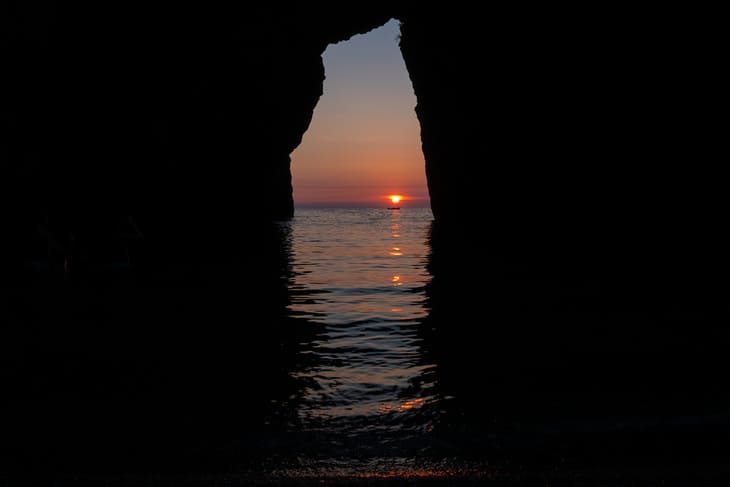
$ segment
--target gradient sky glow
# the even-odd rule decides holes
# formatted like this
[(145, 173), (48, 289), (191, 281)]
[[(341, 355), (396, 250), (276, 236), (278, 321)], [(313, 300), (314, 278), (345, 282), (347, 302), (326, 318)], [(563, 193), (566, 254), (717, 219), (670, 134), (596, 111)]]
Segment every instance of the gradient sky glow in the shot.
[(295, 206), (356, 206), (375, 207), (388, 206), (390, 194), (404, 195), (403, 206), (428, 206), (424, 161), (420, 143), (420, 128), (414, 111), (416, 100), (398, 45), (399, 28), (397, 21), (391, 20), (380, 28), (328, 47), (323, 56), (326, 74), (324, 93), (316, 107), (310, 127), (304, 135), (302, 143), (292, 154), (292, 171)]

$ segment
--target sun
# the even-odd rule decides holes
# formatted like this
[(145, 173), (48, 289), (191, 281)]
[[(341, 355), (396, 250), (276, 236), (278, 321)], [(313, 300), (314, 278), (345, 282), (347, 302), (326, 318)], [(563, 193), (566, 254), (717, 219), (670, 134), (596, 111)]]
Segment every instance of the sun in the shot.
[(391, 195), (389, 197), (392, 203), (395, 204), (399, 203), (402, 199), (402, 196), (398, 195)]

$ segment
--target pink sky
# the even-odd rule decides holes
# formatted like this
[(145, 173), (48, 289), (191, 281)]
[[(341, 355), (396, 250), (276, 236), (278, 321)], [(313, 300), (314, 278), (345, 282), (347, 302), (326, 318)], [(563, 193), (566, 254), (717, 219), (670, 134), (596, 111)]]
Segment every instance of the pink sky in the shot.
[(324, 93), (315, 110), (312, 122), (300, 146), (292, 153), (292, 169), (295, 206), (388, 206), (387, 195), (398, 194), (405, 196), (402, 206), (428, 206), (424, 161), (420, 143), (420, 128), (414, 111), (416, 100), (397, 44), (398, 26), (397, 21), (391, 21), (379, 29), (338, 44), (329, 46), (324, 55), (326, 74)]

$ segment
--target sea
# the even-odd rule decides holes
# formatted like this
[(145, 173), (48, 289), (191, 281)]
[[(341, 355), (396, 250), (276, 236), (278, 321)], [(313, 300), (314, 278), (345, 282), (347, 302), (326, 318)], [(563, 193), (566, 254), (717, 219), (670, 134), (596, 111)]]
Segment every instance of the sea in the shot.
[[(713, 461), (713, 437), (689, 453), (676, 442), (690, 431), (705, 439), (709, 430), (723, 438), (723, 427), (713, 430), (707, 389), (686, 376), (686, 366), (666, 351), (670, 347), (657, 338), (657, 328), (644, 311), (615, 310), (590, 272), (566, 272), (560, 262), (539, 266), (526, 265), (530, 255), (507, 258), (490, 248), (488, 234), (478, 240), (470, 229), (449, 228), (446, 241), (428, 208), (397, 209), (298, 209), (292, 221), (279, 224), (288, 254), (286, 318), (291, 327), (305, 329), (287, 373), (296, 393), (270, 404), (286, 418), (279, 422), (279, 433), (267, 437), (279, 449), (264, 462), (270, 478), (324, 481), (342, 479), (394, 479), (452, 484), (495, 482), (541, 484), (554, 480), (582, 483), (581, 478), (609, 485), (617, 474), (636, 479), (653, 480), (675, 468), (667, 461), (669, 449)], [(636, 472), (634, 461), (657, 468)], [(678, 399), (677, 388), (696, 392)], [(723, 400), (714, 404), (721, 412)]]
[(435, 426), (433, 417), (449, 398), (437, 387), (436, 364), (425, 352), (423, 328), (427, 323), (430, 309), (426, 290), (432, 277), (429, 271), (430, 237), (433, 216), (429, 208), (316, 208), (297, 209), (293, 220), (281, 224), (289, 239), (290, 265), (287, 282), (290, 301), (286, 310), (292, 319), (317, 330), (300, 353), (300, 360), (307, 365), (291, 373), (293, 379), (303, 385), (288, 430), (313, 441), (307, 455), (298, 455), (298, 464), (288, 472), (295, 476), (306, 472), (336, 476), (393, 472), (421, 472), (429, 469), (415, 464), (416, 458), (430, 447), (426, 438)]
[(292, 276), (290, 282), (292, 301), (288, 308), (292, 315), (322, 325), (322, 331), (311, 344), (318, 365), (296, 375), (313, 383), (307, 389), (300, 412), (303, 422), (309, 425), (332, 425), (341, 422), (348, 432), (399, 424), (401, 415), (421, 406), (433, 397), (428, 391), (433, 379), (427, 379), (434, 365), (425, 363), (419, 353), (418, 323), (428, 314), (425, 292), (429, 277), (426, 267), (428, 230), (432, 219), (429, 209), (409, 210), (300, 210), (292, 223)]
[(130, 261), (148, 262), (123, 274), (118, 270), (31, 274), (42, 283), (8, 289), (2, 376), (10, 397), (0, 414), (0, 484), (14, 485), (4, 473), (41, 474), (63, 485), (365, 485), (382, 481), (391, 485), (646, 485), (681, 479), (680, 485), (703, 485), (704, 476), (726, 479), (729, 396), (724, 382), (723, 342), (718, 339), (715, 352), (689, 354), (683, 317), (661, 318), (650, 301), (626, 293), (625, 275), (545, 254), (533, 258), (524, 242), (514, 250), (493, 244), (510, 240), (483, 221), (440, 226), (428, 208), (395, 208), (297, 208), (293, 219), (261, 227), (225, 228), (231, 238), (164, 251), (179, 272), (172, 286), (155, 269), (156, 257), (132, 254)]

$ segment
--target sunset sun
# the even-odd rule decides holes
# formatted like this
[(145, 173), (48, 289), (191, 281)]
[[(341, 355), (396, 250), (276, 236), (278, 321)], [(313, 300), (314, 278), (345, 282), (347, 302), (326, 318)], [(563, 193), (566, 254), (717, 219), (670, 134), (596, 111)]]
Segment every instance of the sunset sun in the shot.
[(397, 204), (398, 203), (402, 200), (402, 196), (398, 195), (392, 195), (388, 197), (390, 198), (390, 200), (393, 204)]

